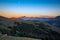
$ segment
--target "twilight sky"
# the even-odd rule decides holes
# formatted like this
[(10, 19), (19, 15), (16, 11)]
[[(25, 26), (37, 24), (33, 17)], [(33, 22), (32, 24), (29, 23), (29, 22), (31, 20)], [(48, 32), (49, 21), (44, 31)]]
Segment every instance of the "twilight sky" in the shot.
[(60, 15), (60, 0), (0, 0), (0, 15), (8, 17), (18, 17), (23, 16), (32, 17), (30, 16), (34, 17), (38, 17), (43, 15), (46, 16), (44, 15), (51, 16), (55, 16)]

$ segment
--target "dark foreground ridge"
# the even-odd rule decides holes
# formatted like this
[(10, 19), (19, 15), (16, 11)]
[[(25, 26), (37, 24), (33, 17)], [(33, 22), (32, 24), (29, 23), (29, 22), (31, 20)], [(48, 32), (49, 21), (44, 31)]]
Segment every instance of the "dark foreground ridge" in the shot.
[(9, 36), (5, 34), (6, 35), (1, 36), (0, 40), (42, 40), (40, 39), (35, 39), (33, 38), (21, 37)]
[[(13, 37), (11, 36), (22, 37), (33, 38), (37, 39), (46, 40), (60, 40), (60, 32), (56, 32), (58, 31), (53, 29), (54, 26), (48, 25), (50, 24), (40, 22), (26, 21), (19, 20), (17, 19), (13, 20), (8, 18), (2, 17), (0, 19), (0, 33), (3, 34), (8, 34), (6, 35)], [(57, 26), (56, 28), (58, 28)]]

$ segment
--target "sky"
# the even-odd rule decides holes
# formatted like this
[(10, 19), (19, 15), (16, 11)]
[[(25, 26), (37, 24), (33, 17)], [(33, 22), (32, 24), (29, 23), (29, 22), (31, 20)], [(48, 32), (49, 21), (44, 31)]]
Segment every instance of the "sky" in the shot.
[(60, 0), (0, 0), (0, 14), (1, 16), (12, 17), (16, 17), (25, 16), (30, 17), (34, 17), (47, 16), (56, 16), (60, 15)]

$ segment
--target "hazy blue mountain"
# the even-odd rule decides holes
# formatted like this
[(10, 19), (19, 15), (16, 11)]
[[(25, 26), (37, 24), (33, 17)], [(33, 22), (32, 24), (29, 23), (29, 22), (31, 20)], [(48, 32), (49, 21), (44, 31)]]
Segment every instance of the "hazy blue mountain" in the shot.
[(54, 19), (52, 18), (27, 18), (25, 17), (20, 19), (25, 20), (37, 21), (46, 22)]
[(40, 22), (45, 22), (50, 24), (54, 26), (60, 27), (60, 16), (55, 17), (57, 18), (38, 18), (40, 17), (36, 18), (28, 18), (24, 17), (20, 19), (25, 20), (34, 21), (37, 22), (35, 21)]
[(48, 23), (54, 26), (60, 27), (60, 16), (57, 16), (57, 17), (50, 21)]

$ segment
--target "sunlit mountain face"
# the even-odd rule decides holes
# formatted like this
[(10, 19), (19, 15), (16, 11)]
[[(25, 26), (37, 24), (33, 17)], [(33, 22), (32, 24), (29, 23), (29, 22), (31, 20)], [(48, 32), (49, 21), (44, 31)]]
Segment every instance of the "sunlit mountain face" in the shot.
[(60, 15), (60, 1), (58, 0), (0, 0), (0, 16), (4, 16), (9, 18), (13, 17), (17, 18), (22, 16), (31, 17), (48, 17), (46, 18), (50, 17), (53, 18)]

